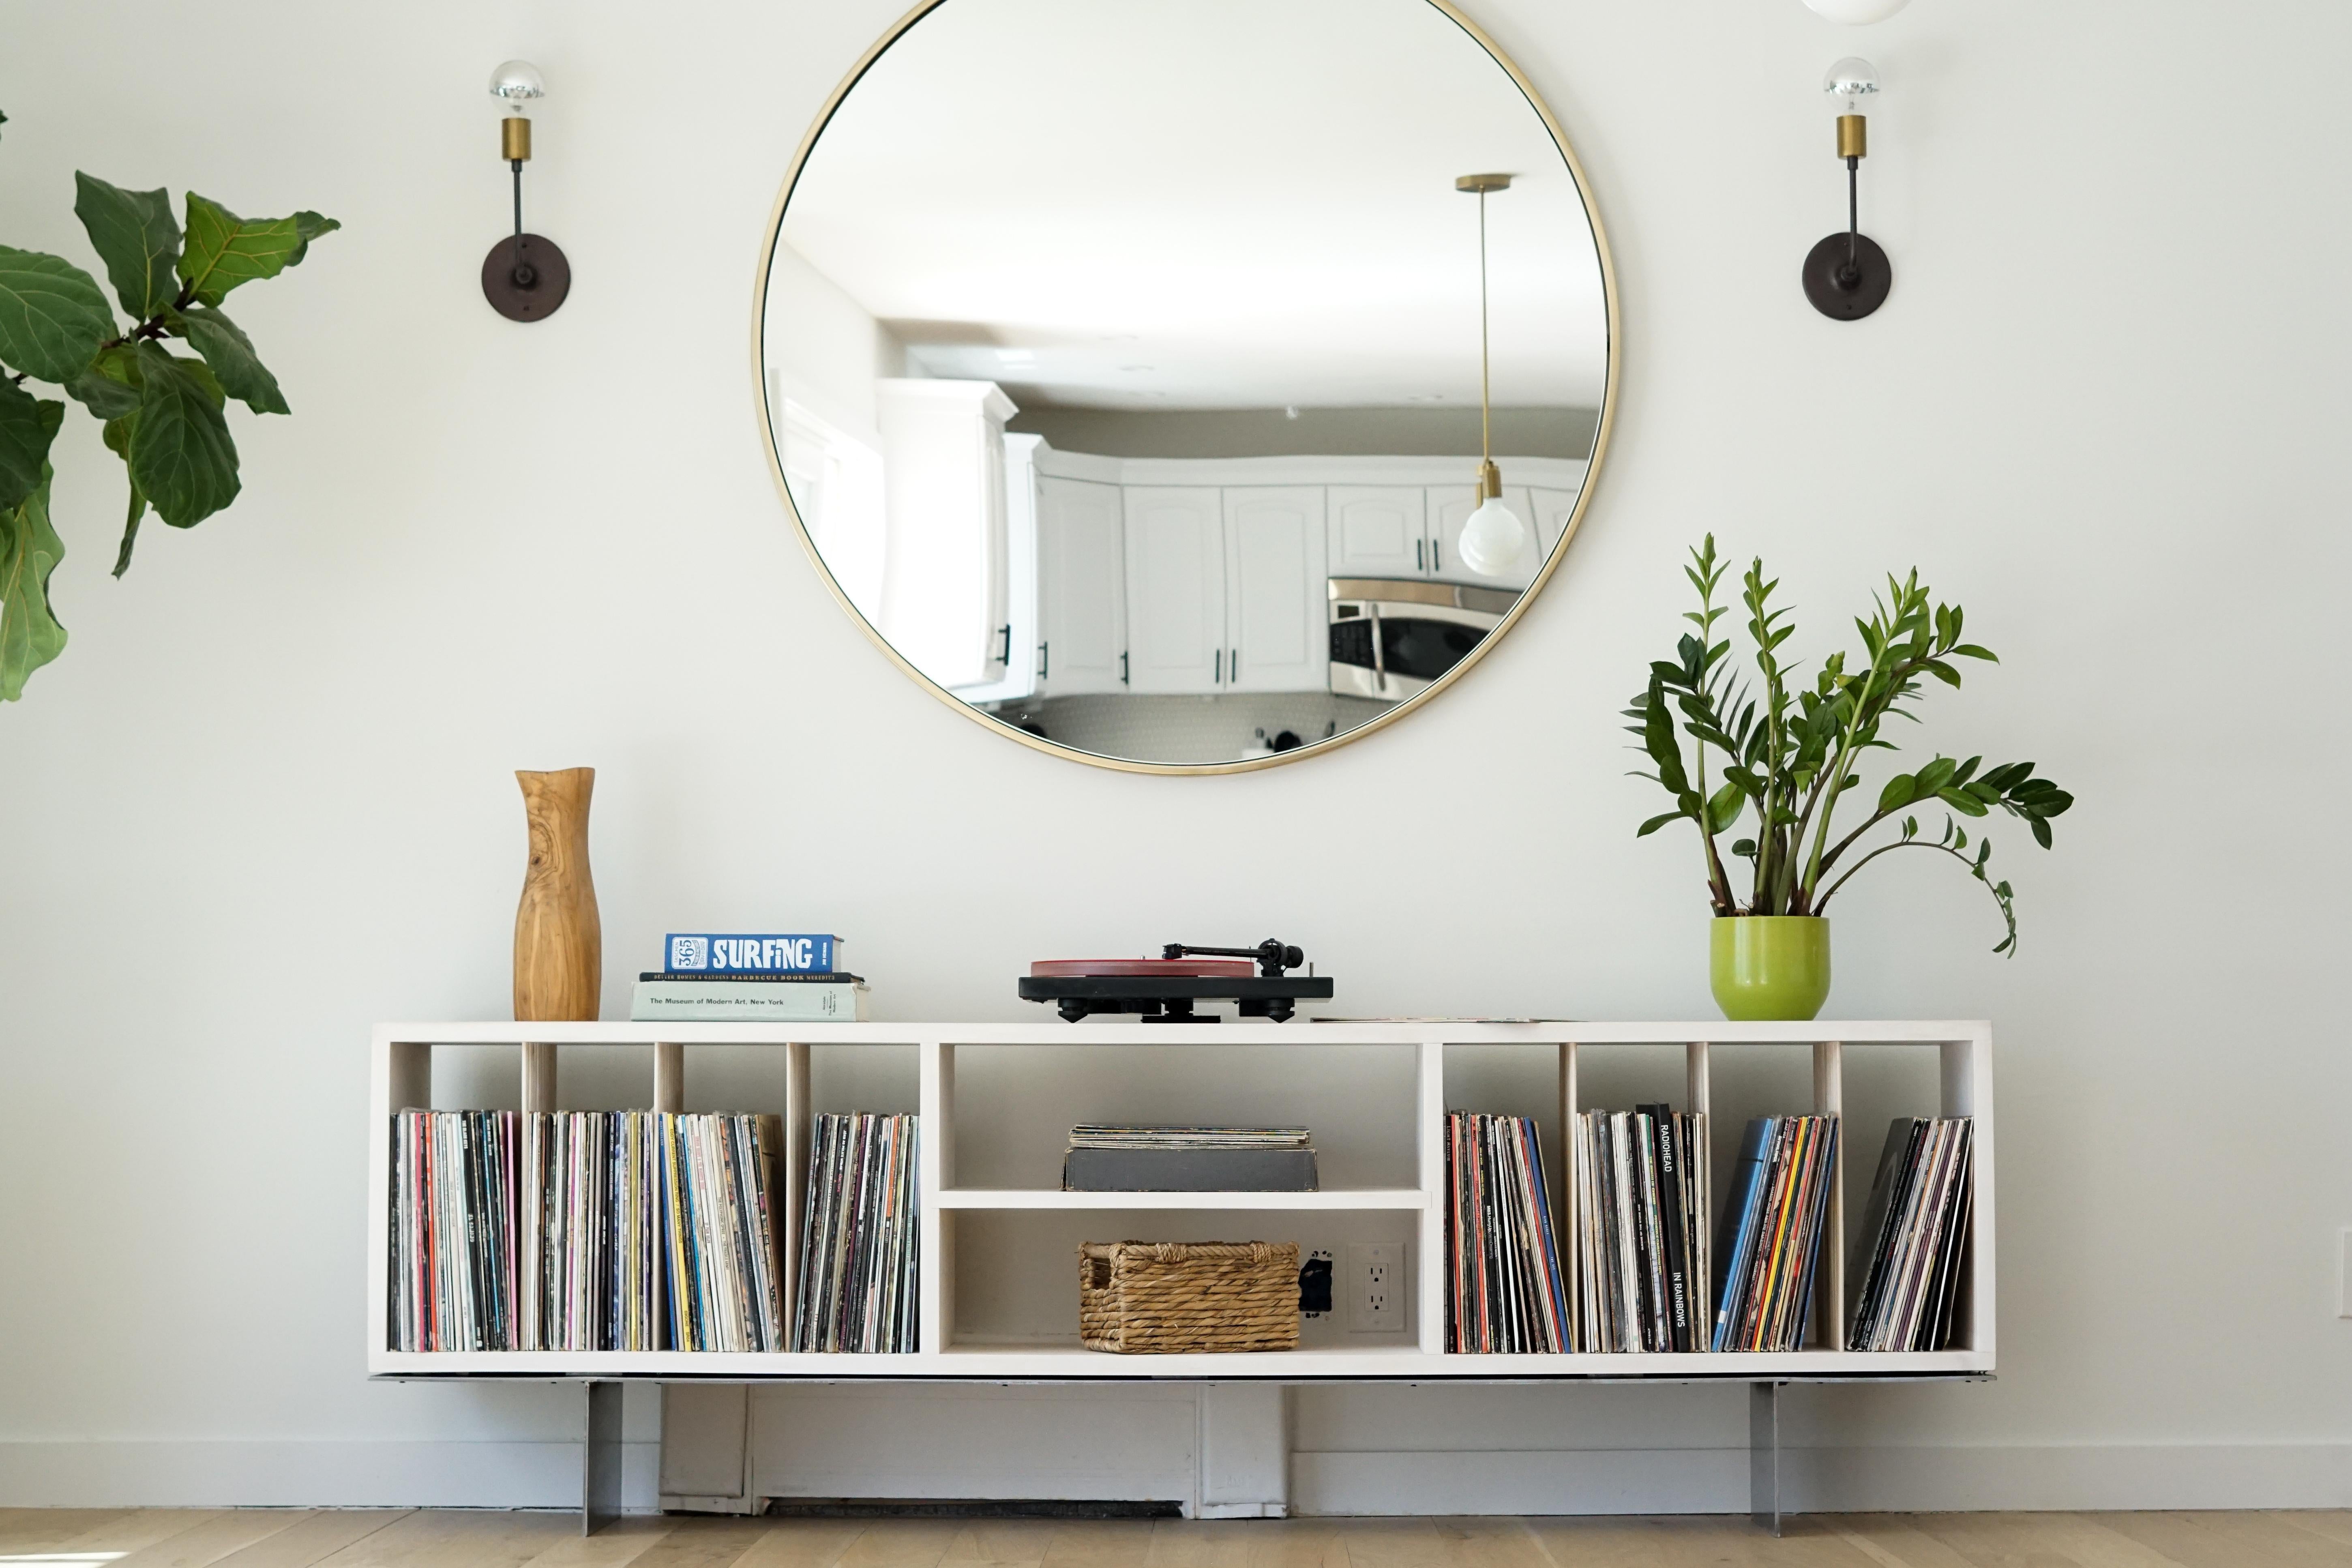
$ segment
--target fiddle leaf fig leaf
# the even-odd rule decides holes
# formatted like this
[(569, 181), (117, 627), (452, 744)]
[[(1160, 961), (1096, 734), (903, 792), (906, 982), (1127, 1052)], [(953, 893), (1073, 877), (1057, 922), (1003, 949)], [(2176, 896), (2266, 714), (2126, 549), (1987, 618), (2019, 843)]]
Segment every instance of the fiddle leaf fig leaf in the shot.
[(66, 552), (48, 518), (50, 475), (46, 466), (37, 485), (16, 507), (0, 515), (0, 700), (17, 700), (31, 672), (58, 656), (67, 641), (67, 632), (56, 616), (48, 596), (49, 577)]
[(142, 388), (142, 404), (129, 432), (128, 459), (132, 479), (167, 525), (190, 528), (232, 502), (240, 489), (236, 453), (222, 409), (225, 398), (219, 383), (203, 363), (175, 357), (153, 342), (144, 342), (138, 349)]
[[(118, 579), (127, 573), (142, 520), (147, 509), (146, 499), (135, 477), (127, 474), (130, 493), (125, 529), (118, 552), (118, 557), (111, 574)], [(138, 419), (135, 413), (109, 421), (102, 428), (104, 444), (128, 465), (131, 437)]]
[(172, 275), (181, 247), (181, 231), (172, 214), (169, 192), (163, 188), (143, 192), (125, 190), (78, 171), (75, 211), (101, 258), (123, 308), (135, 319), (142, 322), (169, 305), (177, 292)]
[(114, 420), (135, 412), (141, 401), (135, 349), (124, 342), (102, 350), (89, 369), (64, 384), (64, 390), (101, 420)]
[(37, 379), (62, 384), (85, 371), (101, 343), (116, 335), (116, 323), (103, 293), (86, 272), (56, 256), (0, 246), (0, 361)]
[(190, 309), (184, 317), (185, 336), (213, 371), (226, 395), (243, 402), (257, 414), (290, 414), (274, 375), (260, 363), (249, 339), (231, 320), (215, 309)]
[(38, 399), (10, 380), (0, 377), (0, 511), (15, 512), (45, 480), (48, 472), (48, 451), (63, 418), (63, 403)]
[(186, 195), (186, 242), (178, 262), (178, 272), (193, 302), (217, 307), (229, 291), (245, 282), (272, 277), (304, 259), (309, 242), (341, 226), (337, 221), (306, 210), (280, 219), (248, 220), (191, 191)]

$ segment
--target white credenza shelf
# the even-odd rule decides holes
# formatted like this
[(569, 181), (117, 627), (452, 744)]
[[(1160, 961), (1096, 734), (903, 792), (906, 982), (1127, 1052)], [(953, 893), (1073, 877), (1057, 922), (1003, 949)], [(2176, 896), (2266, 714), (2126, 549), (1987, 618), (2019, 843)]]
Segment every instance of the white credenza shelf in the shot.
[[(891, 1024), (797, 1025), (424, 1023), (379, 1025), (372, 1050), (369, 1138), (367, 1370), (375, 1378), (416, 1379), (1073, 1382), (1139, 1380), (1498, 1382), (1628, 1380), (1771, 1382), (1982, 1378), (1994, 1372), (1994, 1153), (1989, 1025), (1981, 1022), (1830, 1021), (1806, 1024), (1491, 1022), (1441, 1021), (1169, 1026), (1066, 1023), (1047, 1015), (1021, 1025)], [(401, 1352), (387, 1348), (390, 1117), (400, 1109), (432, 1105), (436, 1050), (488, 1047), (520, 1053), (524, 1110), (563, 1110), (558, 1059), (568, 1051), (628, 1047), (653, 1057), (643, 1107), (682, 1110), (695, 1047), (755, 1047), (776, 1052), (775, 1094), (790, 1126), (804, 1131), (811, 1112), (810, 1052), (825, 1047), (888, 1048), (912, 1055), (920, 1140), (919, 1352), (901, 1355), (680, 1352)], [(1775, 1110), (1842, 1112), (1847, 1046), (1909, 1046), (1937, 1053), (1938, 1103), (1910, 1112), (1975, 1117), (1973, 1228), (1960, 1313), (1961, 1348), (1931, 1352), (1843, 1352), (1845, 1210), (1833, 1191), (1810, 1349), (1787, 1353), (1466, 1355), (1444, 1352), (1444, 1114), (1450, 1108), (1446, 1095), (1449, 1052), (1509, 1047), (1536, 1052), (1556, 1071), (1560, 1126), (1579, 1110), (1580, 1052), (1589, 1047), (1645, 1047), (1679, 1051), (1687, 1108), (1709, 1110), (1715, 1048), (1765, 1045), (1806, 1047), (1811, 1058), (1811, 1102)], [(1386, 1047), (1414, 1052), (1414, 1104), (1395, 1108), (1417, 1145), (1393, 1163), (1419, 1173), (1415, 1186), (1331, 1187), (1310, 1193), (1100, 1193), (955, 1184), (958, 1051), (1005, 1047), (1171, 1051), (1203, 1047), (1262, 1048), (1313, 1068), (1322, 1047)], [(1045, 1332), (1013, 1342), (959, 1332), (954, 1291), (957, 1228), (993, 1215), (1129, 1214), (1146, 1210), (1176, 1215), (1383, 1215), (1412, 1229), (1412, 1332), (1376, 1343), (1314, 1344), (1278, 1353), (1129, 1356), (1095, 1352)], [(785, 1213), (798, 1220), (807, 1139), (789, 1136), (781, 1188)], [(1845, 1142), (1839, 1156), (1875, 1161), (1874, 1138)], [(1570, 1205), (1561, 1202), (1563, 1258), (1573, 1266)], [(1548, 1173), (1559, 1194), (1562, 1151), (1546, 1147)], [(797, 1258), (787, 1259), (787, 1290), (796, 1284)]]

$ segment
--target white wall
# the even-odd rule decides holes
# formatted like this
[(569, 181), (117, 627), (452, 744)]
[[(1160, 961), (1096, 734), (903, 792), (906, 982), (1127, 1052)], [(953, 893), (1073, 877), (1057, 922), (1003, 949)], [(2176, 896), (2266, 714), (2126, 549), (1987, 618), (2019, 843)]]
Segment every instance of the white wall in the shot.
[[(1614, 710), (1679, 624), (1682, 547), (1709, 527), (1738, 554), (1768, 550), (1820, 650), (1881, 570), (1916, 563), (2006, 661), (1937, 703), (1931, 742), (2038, 759), (2082, 799), (2047, 857), (1996, 834), (2023, 900), (2023, 955), (1992, 959), (1993, 912), (1961, 879), (1895, 870), (1843, 905), (1833, 1012), (1994, 1017), (2002, 1112), (2002, 1377), (1992, 1386), (1801, 1391), (1796, 1430), (1845, 1467), (1817, 1496), (1873, 1503), (2352, 1502), (2352, 1362), (2336, 1310), (2336, 1229), (2352, 1221), (2351, 1075), (2329, 982), (2347, 934), (2338, 648), (2347, 552), (2346, 58), (2352, 14), (2336, 4), (1927, 0), (1868, 34), (1836, 31), (1790, 0), (1486, 0), (1473, 7), (1552, 97), (1592, 173), (1624, 284), (1626, 374), (1615, 442), (1585, 534), (1526, 624), (1436, 708), (1328, 759), (1240, 777), (1163, 780), (1085, 770), (998, 741), (911, 687), (834, 607), (790, 534), (759, 443), (747, 341), (759, 232), (807, 117), (898, 1), (645, 6), (545, 1), (366, 8), (248, 0), (192, 26), (161, 0), (4, 5), (0, 234), (81, 258), (70, 172), (197, 189), (247, 213), (313, 205), (345, 221), (300, 269), (236, 301), (298, 413), (236, 426), (251, 472), (240, 503), (189, 537), (152, 525), (127, 581), (107, 580), (122, 483), (79, 412), (61, 445), (59, 607), (74, 641), (0, 725), (0, 1489), (9, 1500), (565, 1501), (573, 1404), (561, 1389), (369, 1385), (360, 1377), (362, 1041), (373, 1018), (501, 1015), (522, 845), (513, 767), (598, 766), (594, 842), (614, 1009), (666, 926), (818, 919), (851, 935), (886, 1016), (1016, 1017), (1010, 978), (1028, 958), (1194, 931), (1285, 932), (1318, 954), (1357, 1011), (1704, 1016), (1704, 925), (1686, 847), (1630, 837), (1651, 787), (1628, 778)], [(1733, 1391), (1386, 1390), (1302, 1395), (1295, 1481), (1303, 1503), (1606, 1504), (1665, 1466), (1589, 1450), (1696, 1449), (1683, 1500), (1737, 1500)], [(1475, 784), (1484, 806), (1542, 826), (1532, 847), (1470, 868), (1410, 859), (1395, 871), (1407, 908), (1455, 911), (1432, 927), (1307, 879), (1153, 875), (1276, 822), (1359, 842)], [(1815, 82), (1831, 58), (1860, 47), (1886, 70), (1864, 210), (1899, 268), (1890, 306), (1864, 325), (1828, 324), (1799, 295), (1798, 259), (1843, 213)], [(508, 212), (483, 79), (516, 53), (547, 72), (529, 210), (573, 261), (571, 302), (530, 329), (494, 317), (476, 279)]]

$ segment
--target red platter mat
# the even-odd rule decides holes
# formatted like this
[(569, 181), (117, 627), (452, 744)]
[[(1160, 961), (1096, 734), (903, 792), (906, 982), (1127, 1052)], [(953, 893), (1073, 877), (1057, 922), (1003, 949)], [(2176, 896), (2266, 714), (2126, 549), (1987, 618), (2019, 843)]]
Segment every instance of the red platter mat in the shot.
[(1044, 961), (1033, 963), (1030, 973), (1033, 978), (1088, 978), (1109, 977), (1224, 979), (1250, 977), (1255, 971), (1250, 961), (1193, 958), (1168, 959), (1125, 958), (1119, 959)]

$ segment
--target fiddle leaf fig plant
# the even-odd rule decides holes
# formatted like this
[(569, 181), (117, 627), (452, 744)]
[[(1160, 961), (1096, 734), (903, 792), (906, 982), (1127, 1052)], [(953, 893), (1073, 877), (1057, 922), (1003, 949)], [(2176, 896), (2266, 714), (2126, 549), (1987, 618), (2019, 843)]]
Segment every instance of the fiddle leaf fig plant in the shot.
[[(1740, 596), (1755, 673), (1741, 673), (1717, 626), (1732, 607), (1717, 601), (1725, 571), (1710, 533), (1685, 570), (1700, 601), (1673, 659), (1653, 662), (1647, 684), (1624, 712), (1653, 767), (1636, 773), (1661, 784), (1675, 806), (1641, 824), (1637, 837), (1687, 818), (1698, 827), (1709, 902), (1717, 917), (1818, 915), (1864, 866), (1895, 850), (1927, 849), (1958, 861), (1994, 898), (2008, 930), (1993, 952), (2015, 954), (2017, 929), (2011, 885), (1989, 874), (1990, 837), (1972, 838), (1960, 822), (2001, 812), (2023, 821), (2039, 846), (2052, 847), (2051, 820), (2071, 807), (2073, 797), (2022, 761), (1985, 768), (1981, 755), (1960, 760), (1938, 754), (1919, 768), (1886, 778), (1862, 820), (1840, 837), (1832, 826), (1843, 796), (1864, 786), (1859, 769), (1866, 752), (1895, 749), (1881, 731), (1890, 718), (1915, 721), (1924, 677), (1959, 688), (1959, 659), (1998, 662), (1990, 650), (1964, 640), (1961, 606), (1935, 603), (1915, 571), (1874, 597), (1874, 614), (1855, 621), (1862, 651), (1831, 653), (1810, 680), (1790, 666), (1782, 650), (1796, 630), (1758, 558), (1742, 580)], [(1746, 818), (1754, 826), (1728, 846), (1731, 858), (1749, 861), (1747, 896), (1737, 894), (1718, 840)], [(1923, 835), (1917, 812), (1944, 809), (1942, 831)], [(1872, 844), (1870, 835), (1899, 816), (1901, 821)]]
[(310, 242), (341, 226), (311, 211), (275, 219), (247, 220), (193, 191), (185, 195), (184, 223), (175, 220), (168, 190), (132, 191), (78, 172), (76, 210), (130, 324), (124, 327), (95, 279), (60, 257), (0, 245), (0, 700), (17, 700), (31, 671), (58, 656), (67, 639), (49, 601), (49, 580), (65, 550), (51, 523), (51, 447), (62, 426), (67, 404), (27, 391), (26, 382), (49, 383), (100, 422), (103, 444), (126, 464), (129, 509), (113, 574), (127, 572), (142, 518), (151, 508), (170, 527), (191, 528), (232, 503), (240, 489), (238, 457), (224, 408), (234, 398), (257, 414), (288, 414), (289, 405), (246, 333), (220, 308), (231, 290), (300, 263)]

